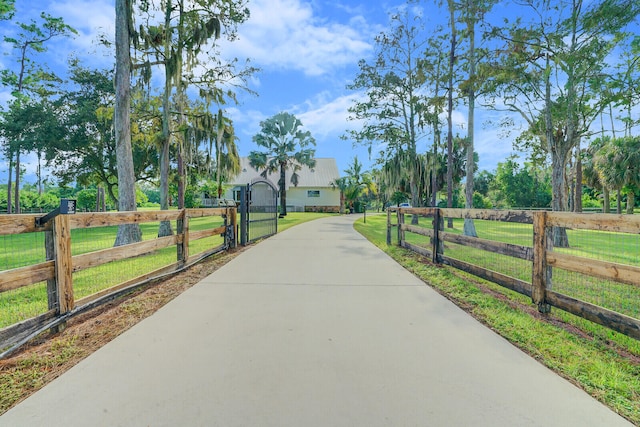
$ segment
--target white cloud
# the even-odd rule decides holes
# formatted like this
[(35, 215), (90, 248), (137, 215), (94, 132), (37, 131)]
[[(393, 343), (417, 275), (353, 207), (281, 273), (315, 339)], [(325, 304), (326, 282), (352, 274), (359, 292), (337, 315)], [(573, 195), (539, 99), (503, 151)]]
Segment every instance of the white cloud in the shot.
[(348, 25), (321, 19), (316, 16), (310, 4), (297, 0), (256, 0), (250, 4), (251, 18), (239, 28), (239, 38), (227, 47), (235, 56), (252, 58), (256, 64), (267, 69), (288, 69), (299, 70), (310, 76), (324, 75), (337, 67), (351, 65), (371, 51), (370, 39), (364, 19), (353, 17)]
[(75, 29), (78, 33), (69, 40), (65, 42), (72, 53), (82, 59), (90, 60), (92, 64), (107, 67), (114, 63), (114, 51), (103, 46), (98, 42), (100, 37), (113, 42), (115, 34), (115, 7), (112, 0), (63, 0), (52, 2), (47, 9), (52, 16), (63, 16), (66, 23)]
[(344, 133), (347, 129), (351, 129), (355, 126), (354, 122), (348, 120), (349, 113), (348, 108), (353, 105), (354, 100), (358, 98), (358, 94), (345, 95), (332, 99), (327, 92), (319, 93), (313, 100), (307, 100), (303, 105), (296, 107), (294, 113), (301, 120), (305, 127), (309, 129), (315, 137), (323, 138), (331, 135), (338, 137)]
[(245, 108), (241, 109), (234, 107), (225, 109), (227, 115), (232, 119), (237, 138), (238, 136), (244, 143), (240, 145), (244, 152), (249, 146), (253, 136), (259, 131), (259, 123), (268, 118), (263, 112), (252, 109), (247, 109)]
[(65, 23), (78, 30), (79, 34), (77, 38), (78, 45), (83, 46), (89, 46), (91, 41), (99, 34), (104, 33), (109, 34), (113, 37), (115, 30), (115, 8), (113, 0), (66, 0), (52, 2), (48, 9), (49, 13), (53, 16), (64, 16)]
[(8, 104), (9, 101), (13, 99), (13, 97), (10, 92), (11, 91), (4, 90), (0, 90), (0, 106), (4, 106)]

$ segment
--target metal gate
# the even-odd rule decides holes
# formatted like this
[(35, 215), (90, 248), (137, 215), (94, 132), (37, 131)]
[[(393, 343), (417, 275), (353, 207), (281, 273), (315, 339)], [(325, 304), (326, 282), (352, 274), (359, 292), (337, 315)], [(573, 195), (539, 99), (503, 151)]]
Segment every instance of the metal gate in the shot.
[(278, 208), (277, 210), (278, 190), (271, 182), (264, 179), (255, 179), (249, 184), (241, 188), (240, 199), (240, 244), (245, 245), (258, 239), (270, 236), (277, 233)]

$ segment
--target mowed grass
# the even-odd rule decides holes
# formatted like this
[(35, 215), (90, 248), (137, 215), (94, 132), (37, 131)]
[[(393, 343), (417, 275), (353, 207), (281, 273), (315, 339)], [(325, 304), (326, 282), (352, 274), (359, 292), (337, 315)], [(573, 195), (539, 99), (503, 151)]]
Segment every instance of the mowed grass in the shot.
[[(408, 269), (494, 330), (544, 364), (579, 386), (597, 399), (634, 423), (640, 424), (640, 342), (600, 326), (555, 309), (546, 319), (535, 315), (536, 311), (529, 298), (453, 269), (432, 265), (415, 253), (396, 246), (396, 229), (392, 233), (394, 245), (386, 245), (386, 216), (367, 217), (366, 225), (360, 220), (354, 225), (358, 231)], [(512, 243), (533, 238), (524, 236), (526, 227), (514, 227), (514, 236), (509, 236), (506, 230), (485, 229), (483, 225), (477, 223), (478, 234), (485, 238), (491, 238), (488, 234)], [(633, 295), (628, 303), (638, 305), (639, 300)], [(462, 221), (454, 223), (458, 233), (462, 227)], [(417, 236), (418, 240), (424, 243), (425, 237)], [(590, 248), (582, 248), (583, 253), (590, 252)], [(425, 226), (429, 220), (422, 218)], [(595, 244), (604, 244), (596, 240)], [(480, 258), (480, 265), (485, 266)]]

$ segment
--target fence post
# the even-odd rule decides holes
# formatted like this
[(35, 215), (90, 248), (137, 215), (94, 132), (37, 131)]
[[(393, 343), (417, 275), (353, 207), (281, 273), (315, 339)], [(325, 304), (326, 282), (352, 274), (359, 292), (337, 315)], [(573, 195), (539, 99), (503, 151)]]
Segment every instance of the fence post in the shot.
[(432, 250), (432, 262), (436, 264), (439, 263), (438, 256), (443, 254), (444, 249), (444, 245), (439, 236), (439, 232), (444, 229), (444, 218), (442, 217), (440, 208), (434, 208), (433, 211), (433, 227)]
[(550, 285), (550, 277), (546, 258), (548, 237), (546, 222), (547, 224), (547, 211), (533, 212), (533, 260), (532, 283), (532, 302), (538, 306), (538, 311), (542, 313), (548, 313), (550, 310), (550, 305), (546, 303), (546, 290)]
[(386, 239), (387, 245), (391, 245), (392, 241), (391, 243), (391, 212), (389, 208), (387, 208), (387, 234)]
[(180, 215), (177, 220), (177, 232), (178, 236), (177, 251), (177, 259), (178, 263), (182, 266), (186, 264), (188, 260), (189, 254), (188, 244), (189, 240), (189, 221), (186, 209), (183, 209)]
[(71, 240), (71, 233), (69, 219), (68, 215), (58, 215), (53, 220), (54, 251), (56, 288), (58, 314), (64, 314), (70, 312), (74, 307), (74, 297), (72, 275)]
[(401, 208), (399, 208), (397, 212), (397, 219), (398, 225), (397, 223), (398, 232), (397, 230), (398, 236), (398, 245), (402, 247), (404, 243), (405, 234), (404, 233), (404, 229), (403, 231), (402, 226), (404, 223), (404, 213), (401, 212)]
[(231, 223), (233, 230), (233, 241), (229, 243), (231, 248), (236, 248), (238, 243), (238, 233), (237, 212), (237, 208), (231, 208), (230, 211), (230, 217)]

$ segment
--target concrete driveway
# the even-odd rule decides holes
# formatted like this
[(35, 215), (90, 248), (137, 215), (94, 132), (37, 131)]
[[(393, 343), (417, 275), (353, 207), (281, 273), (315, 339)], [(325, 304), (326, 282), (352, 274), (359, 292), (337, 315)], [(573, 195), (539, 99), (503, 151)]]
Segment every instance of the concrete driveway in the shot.
[(353, 230), (354, 215), (322, 219), (297, 226), (256, 245), (91, 356), (0, 418), (0, 426), (366, 426), (623, 426), (629, 423), (501, 338), (428, 287)]

